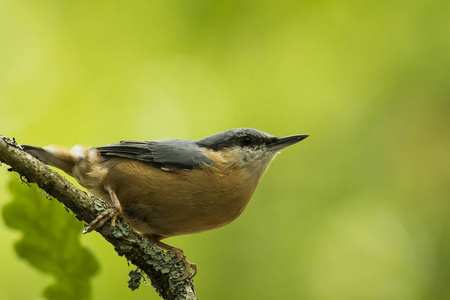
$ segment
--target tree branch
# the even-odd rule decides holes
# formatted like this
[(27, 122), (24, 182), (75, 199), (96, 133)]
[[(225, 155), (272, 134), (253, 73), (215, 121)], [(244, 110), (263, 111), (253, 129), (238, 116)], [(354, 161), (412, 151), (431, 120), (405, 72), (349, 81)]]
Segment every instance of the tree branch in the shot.
[[(120, 217), (114, 229), (108, 232), (109, 226), (104, 226), (97, 230), (106, 240), (112, 244), (119, 255), (125, 257), (147, 275), (157, 292), (165, 299), (183, 299), (192, 300), (196, 299), (192, 278), (181, 281), (173, 280), (182, 276), (185, 264), (179, 263), (174, 264), (174, 256), (151, 243), (129, 227)], [(68, 181), (64, 177), (21, 149), (15, 141), (0, 135), (0, 161), (11, 166), (11, 170), (17, 172), (21, 177), (25, 177), (30, 182), (34, 182), (49, 195), (54, 197), (72, 211), (79, 220), (89, 223), (102, 211), (109, 206), (98, 198), (89, 196)], [(129, 285), (132, 290), (139, 286), (141, 275), (135, 271), (131, 271)]]

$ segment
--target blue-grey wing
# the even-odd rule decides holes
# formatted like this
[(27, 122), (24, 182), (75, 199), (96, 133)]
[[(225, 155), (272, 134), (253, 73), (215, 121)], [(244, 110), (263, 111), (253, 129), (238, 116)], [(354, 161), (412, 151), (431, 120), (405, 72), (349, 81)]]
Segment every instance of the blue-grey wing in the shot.
[(97, 147), (96, 148), (105, 159), (109, 159), (115, 157), (121, 157), (141, 161), (153, 166), (170, 170), (177, 169), (202, 169), (207, 164), (212, 164), (212, 162), (195, 143), (195, 141), (175, 139), (173, 140), (168, 140), (141, 142), (137, 141), (121, 141), (120, 143)]

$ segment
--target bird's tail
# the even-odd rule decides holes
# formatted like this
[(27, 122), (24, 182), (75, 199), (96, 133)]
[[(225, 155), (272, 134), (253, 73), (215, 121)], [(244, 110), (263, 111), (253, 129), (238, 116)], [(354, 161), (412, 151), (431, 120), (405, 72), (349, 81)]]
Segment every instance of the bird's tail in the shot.
[(107, 174), (107, 170), (102, 163), (103, 159), (99, 152), (93, 148), (76, 145), (70, 150), (66, 148), (58, 146), (53, 146), (39, 147), (27, 145), (22, 145), (23, 149), (30, 154), (46, 164), (59, 168), (76, 179), (80, 184), (96, 195), (100, 195), (96, 191)]
[(27, 145), (22, 145), (22, 148), (33, 156), (40, 160), (46, 164), (56, 167), (64, 171), (70, 175), (72, 175), (75, 164), (79, 161), (79, 157), (78, 157), (71, 151), (62, 147), (56, 146), (39, 147), (35, 146)]
[(59, 168), (70, 175), (76, 177), (77, 173), (86, 173), (91, 171), (93, 165), (103, 162), (101, 156), (97, 150), (79, 145), (74, 146), (71, 150), (60, 146), (53, 145), (44, 147), (40, 147), (28, 145), (22, 145), (23, 149), (30, 154), (46, 164)]

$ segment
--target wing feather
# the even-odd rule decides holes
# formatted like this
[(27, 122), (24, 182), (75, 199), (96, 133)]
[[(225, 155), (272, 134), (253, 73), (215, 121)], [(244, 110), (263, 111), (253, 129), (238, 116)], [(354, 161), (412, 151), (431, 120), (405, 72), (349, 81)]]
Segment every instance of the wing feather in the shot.
[(156, 167), (170, 170), (177, 169), (202, 169), (205, 164), (212, 164), (212, 161), (206, 156), (198, 145), (194, 141), (174, 139), (175, 140), (149, 141), (145, 142), (135, 141), (121, 141), (120, 143), (103, 146), (96, 148), (105, 159), (116, 157), (126, 158), (141, 161)]

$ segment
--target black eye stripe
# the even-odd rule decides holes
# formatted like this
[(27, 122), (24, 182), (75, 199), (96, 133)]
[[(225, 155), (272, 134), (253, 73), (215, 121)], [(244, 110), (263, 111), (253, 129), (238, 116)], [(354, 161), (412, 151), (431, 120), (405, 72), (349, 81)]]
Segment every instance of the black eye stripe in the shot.
[(229, 139), (224, 140), (219, 143), (215, 144), (211, 149), (217, 150), (236, 147), (255, 148), (253, 149), (264, 147), (265, 144), (272, 142), (271, 137), (266, 137), (258, 136), (250, 134), (245, 134), (233, 137)]

